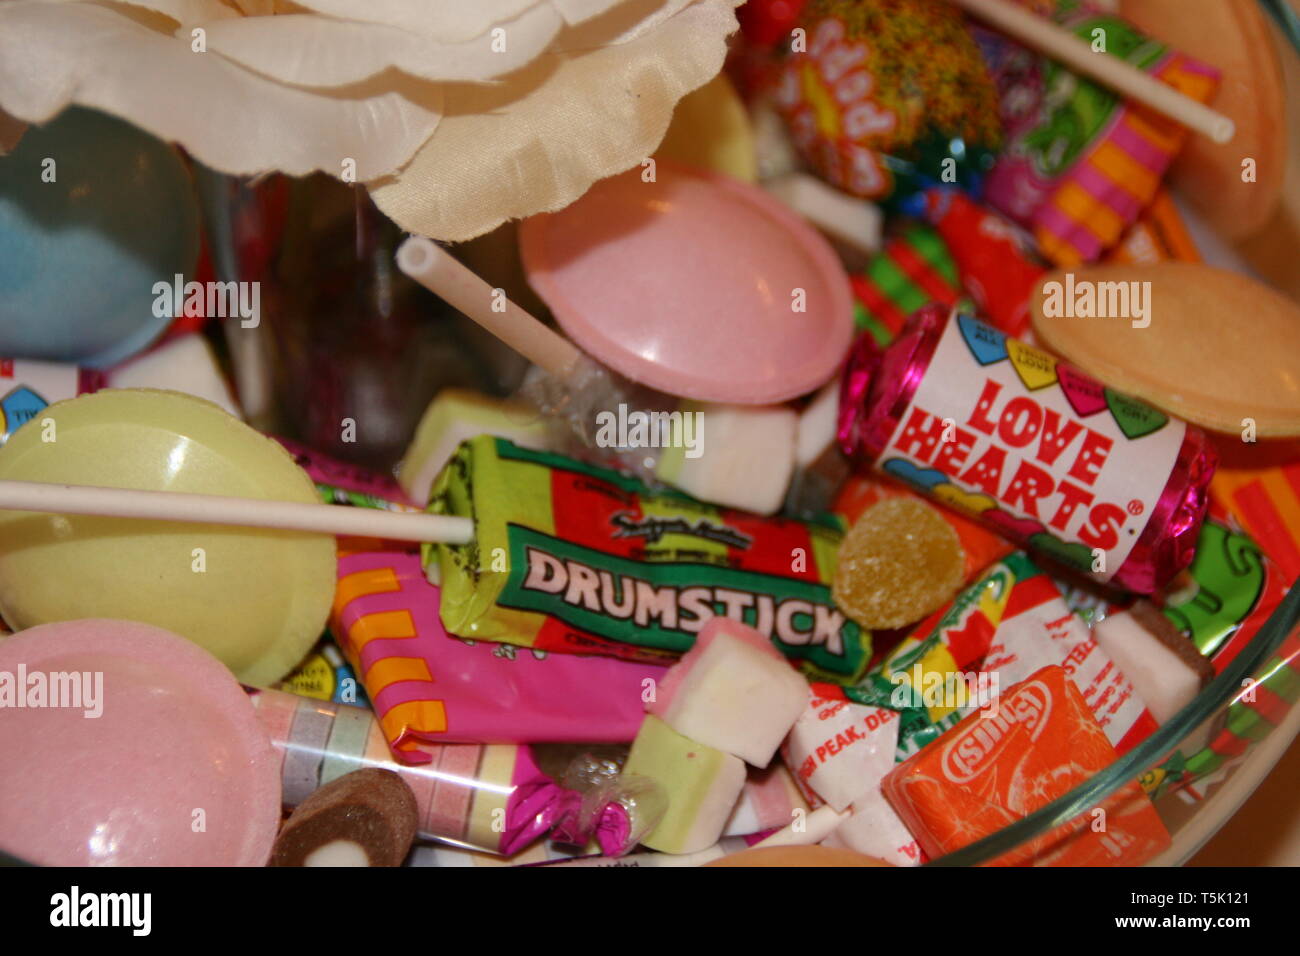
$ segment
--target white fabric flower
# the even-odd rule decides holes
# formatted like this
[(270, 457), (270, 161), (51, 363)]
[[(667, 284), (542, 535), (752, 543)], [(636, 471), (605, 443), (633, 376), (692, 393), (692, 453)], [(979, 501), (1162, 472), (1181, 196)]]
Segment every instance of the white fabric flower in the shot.
[(564, 207), (598, 179), (627, 169), (652, 152), (665, 131), (677, 100), (719, 72), (740, 0), (287, 0), (0, 0), (0, 109), (27, 123), (46, 123), (71, 102), (103, 110), (184, 147), (200, 161), (222, 172), (245, 176), (275, 170), (298, 176), (315, 171), (370, 184), (376, 202), (404, 228), (442, 239), (465, 240), (510, 219)]

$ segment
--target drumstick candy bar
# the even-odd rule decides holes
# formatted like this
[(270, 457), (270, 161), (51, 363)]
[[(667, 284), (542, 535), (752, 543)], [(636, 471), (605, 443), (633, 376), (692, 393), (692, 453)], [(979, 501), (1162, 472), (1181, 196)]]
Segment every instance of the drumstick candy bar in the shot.
[[(786, 655), (826, 680), (850, 681), (863, 671), (869, 659), (870, 636), (834, 606), (829, 587), (841, 532), (837, 524), (763, 517), (708, 505), (677, 493), (654, 494), (634, 478), (558, 456), (521, 449), (504, 440), (481, 436), (464, 444), (435, 484), (429, 511), (473, 518), (475, 541), (465, 546), (436, 546), (442, 590), (441, 615), (446, 630), (462, 637), (510, 643), (525, 647), (665, 663), (690, 648), (701, 628), (714, 616), (731, 617), (756, 629)], [(426, 566), (435, 559), (431, 545), (425, 551)]]

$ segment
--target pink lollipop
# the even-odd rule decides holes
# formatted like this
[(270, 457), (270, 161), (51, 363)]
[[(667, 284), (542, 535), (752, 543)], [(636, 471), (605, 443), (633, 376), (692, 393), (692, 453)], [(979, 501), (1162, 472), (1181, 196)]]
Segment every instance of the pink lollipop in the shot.
[(280, 817), (280, 775), (277, 756), (248, 699), (228, 670), (206, 651), (167, 630), (132, 622), (92, 619), (37, 626), (0, 641), (0, 849), (32, 863), (72, 866), (97, 865), (265, 865), (274, 841)]
[(630, 379), (672, 395), (705, 401), (756, 404), (781, 402), (815, 390), (830, 378), (846, 353), (852, 334), (852, 297), (846, 274), (828, 243), (794, 213), (761, 190), (732, 179), (658, 159), (652, 182), (644, 182), (642, 166), (595, 184), (588, 193), (560, 212), (536, 216), (522, 223), (519, 242), (530, 282), (574, 342), (601, 362)]

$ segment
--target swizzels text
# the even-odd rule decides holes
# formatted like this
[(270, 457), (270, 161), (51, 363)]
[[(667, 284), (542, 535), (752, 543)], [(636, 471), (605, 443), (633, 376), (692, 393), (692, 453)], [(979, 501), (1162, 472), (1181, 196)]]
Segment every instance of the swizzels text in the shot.
[(987, 762), (995, 757), (1002, 745), (1017, 728), (1023, 727), (1032, 740), (1036, 739), (1048, 721), (1053, 703), (1050, 690), (1040, 681), (1029, 681), (1000, 701), (996, 715), (972, 722), (967, 729), (945, 745), (942, 764), (944, 776), (954, 783), (965, 783), (977, 777), (985, 768)]

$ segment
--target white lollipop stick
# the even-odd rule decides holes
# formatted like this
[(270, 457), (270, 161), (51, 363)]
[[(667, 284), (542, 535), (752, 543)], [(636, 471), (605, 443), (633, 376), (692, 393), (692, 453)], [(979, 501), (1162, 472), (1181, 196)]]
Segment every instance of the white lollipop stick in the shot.
[(1230, 142), (1235, 134), (1235, 125), (1232, 119), (1191, 98), (1117, 57), (1094, 52), (1089, 44), (1060, 26), (1006, 0), (949, 0), (964, 10), (1027, 45), (1087, 76), (1127, 98), (1137, 101), (1220, 144)]
[(395, 257), (400, 270), (457, 309), (530, 361), (560, 380), (567, 379), (583, 355), (573, 344), (514, 303), (435, 243), (423, 236), (411, 236), (399, 248)]
[(473, 539), (473, 522), (468, 518), (411, 512), (401, 513), (371, 509), (171, 492), (134, 490), (8, 480), (0, 481), (0, 510), (83, 515), (225, 525), (463, 545)]

